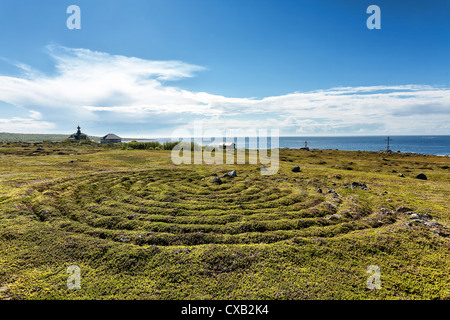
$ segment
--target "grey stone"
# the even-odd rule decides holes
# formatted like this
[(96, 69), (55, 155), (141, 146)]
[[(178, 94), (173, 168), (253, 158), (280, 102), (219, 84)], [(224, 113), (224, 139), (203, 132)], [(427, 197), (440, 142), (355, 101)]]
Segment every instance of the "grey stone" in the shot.
[(412, 209), (402, 206), (404, 207), (401, 207), (397, 208), (397, 212), (400, 213), (404, 213), (413, 211), (412, 210)]
[(218, 177), (217, 176), (213, 178), (212, 181), (213, 183), (222, 184), (222, 180)]
[(424, 223), (426, 225), (430, 227), (438, 227), (442, 225), (438, 223), (433, 221), (428, 221)]
[(291, 169), (292, 171), (293, 172), (300, 172), (300, 167), (299, 166), (295, 166)]
[(236, 177), (237, 175), (236, 171), (234, 170), (230, 172), (227, 174), (229, 177)]
[(423, 180), (427, 180), (427, 176), (425, 174), (421, 173), (417, 175), (416, 178), (419, 179)]
[(359, 187), (360, 188), (363, 190), (366, 190), (364, 191), (368, 190), (368, 188), (366, 184), (364, 183), (352, 182), (351, 184), (351, 188), (354, 189)]

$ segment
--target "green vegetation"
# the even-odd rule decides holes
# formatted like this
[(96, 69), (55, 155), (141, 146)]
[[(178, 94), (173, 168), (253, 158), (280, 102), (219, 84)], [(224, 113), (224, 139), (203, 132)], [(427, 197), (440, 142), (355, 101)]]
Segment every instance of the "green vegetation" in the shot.
[[(70, 134), (32, 134), (14, 133), (10, 133), (0, 132), (0, 141), (9, 142), (26, 142), (30, 143), (41, 142), (61, 142), (65, 140)], [(100, 142), (100, 137), (93, 136), (89, 136), (89, 140), (90, 139), (96, 142)]]
[[(261, 176), (260, 165), (238, 164), (173, 165), (170, 152), (159, 145), (123, 149), (118, 145), (47, 143), (35, 144), (3, 143), (0, 147), (0, 298), (5, 299), (450, 299), (450, 161), (448, 157), (319, 150), (308, 151), (280, 149), (280, 173), (270, 176)], [(376, 264), (381, 270), (381, 290), (368, 290), (366, 268)], [(78, 265), (81, 270), (81, 290), (69, 290), (66, 285), (69, 265)], [(237, 178), (222, 177), (231, 170), (237, 170)], [(211, 181), (215, 173), (222, 179), (221, 185)], [(418, 173), (426, 173), (428, 180), (415, 179)], [(302, 168), (297, 174), (290, 170), (295, 164)]]
[(135, 140), (125, 144), (122, 144), (122, 149), (125, 150), (171, 150), (180, 142), (165, 142), (162, 144), (157, 141), (145, 142), (138, 142)]

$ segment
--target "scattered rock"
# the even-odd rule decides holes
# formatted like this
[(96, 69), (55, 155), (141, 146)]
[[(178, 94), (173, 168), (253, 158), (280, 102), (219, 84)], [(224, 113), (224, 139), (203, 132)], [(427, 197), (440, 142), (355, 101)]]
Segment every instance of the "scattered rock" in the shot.
[(425, 174), (421, 173), (417, 175), (416, 178), (419, 179), (423, 180), (427, 180), (427, 176)]
[(325, 218), (328, 219), (338, 219), (342, 217), (342, 215), (340, 214), (334, 214)]
[(433, 232), (439, 236), (446, 237), (448, 237), (448, 234), (447, 233), (437, 229)]
[(346, 165), (337, 165), (336, 163), (335, 167), (339, 169), (352, 170), (354, 169)]
[(380, 213), (384, 215), (390, 215), (394, 213), (390, 210), (386, 208), (378, 208), (380, 209)]
[(174, 253), (172, 254), (186, 253), (190, 253), (191, 251), (191, 250), (187, 248), (181, 248), (183, 249), (178, 249), (171, 251)]
[(226, 174), (230, 177), (236, 177), (237, 175), (236, 171), (234, 170)]
[(424, 223), (424, 224), (430, 227), (439, 227), (442, 225), (438, 223), (433, 221), (427, 221), (425, 222)]
[[(365, 191), (369, 189), (368, 188), (366, 184), (364, 183), (352, 182), (350, 185), (352, 190), (359, 187), (360, 188)], [(345, 183), (347, 184), (344, 184), (344, 186), (348, 187), (349, 183)]]
[(217, 173), (213, 173), (212, 176), (217, 176)]
[(336, 199), (339, 198), (339, 194), (334, 190), (333, 189), (329, 189), (327, 192), (327, 194), (332, 194), (332, 197)]
[(397, 173), (397, 171), (393, 169), (392, 171), (391, 169), (391, 173)]
[(400, 213), (412, 212), (412, 209), (403, 206), (403, 207), (396, 208), (398, 209), (396, 210), (399, 214)]
[(429, 214), (422, 214), (420, 215), (426, 219), (430, 219), (433, 217)]
[(295, 166), (291, 169), (292, 171), (293, 172), (300, 172), (300, 167), (299, 166)]
[(322, 193), (322, 189), (320, 188), (319, 187), (316, 191), (319, 193)]
[(213, 178), (212, 181), (213, 183), (222, 184), (222, 180), (218, 177), (217, 176)]
[(405, 177), (404, 174), (400, 173), (398, 173), (398, 176), (401, 177)]
[(126, 237), (121, 237), (120, 240), (120, 242), (127, 242), (130, 240)]

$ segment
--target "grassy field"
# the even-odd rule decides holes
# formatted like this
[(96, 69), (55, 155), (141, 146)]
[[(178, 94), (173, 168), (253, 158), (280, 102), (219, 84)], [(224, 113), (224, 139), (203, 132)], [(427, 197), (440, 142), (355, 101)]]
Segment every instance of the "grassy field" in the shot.
[[(56, 142), (61, 142), (66, 139), (71, 135), (69, 134), (34, 134), (12, 133), (0, 132), (0, 141), (7, 142), (19, 142), (38, 143), (43, 141)], [(98, 142), (100, 141), (100, 137), (90, 136), (88, 137), (92, 140)]]
[[(260, 165), (238, 164), (208, 165), (173, 165), (169, 150), (126, 150), (113, 146), (48, 143), (41, 144), (3, 143), (0, 147), (0, 298), (5, 299), (450, 299), (450, 159), (446, 157), (321, 150), (280, 150), (280, 169), (277, 175), (261, 176)], [(68, 278), (67, 267), (77, 264), (81, 271), (81, 290), (68, 290), (66, 283)], [(379, 266), (381, 274), (381, 289), (369, 290), (365, 284), (370, 274), (365, 271), (372, 265)], [(237, 170), (237, 177), (222, 177), (231, 170)], [(211, 182), (215, 173), (222, 179), (222, 184)], [(418, 173), (424, 173), (429, 180), (415, 179)], [(301, 172), (291, 172), (293, 165), (300, 165)]]

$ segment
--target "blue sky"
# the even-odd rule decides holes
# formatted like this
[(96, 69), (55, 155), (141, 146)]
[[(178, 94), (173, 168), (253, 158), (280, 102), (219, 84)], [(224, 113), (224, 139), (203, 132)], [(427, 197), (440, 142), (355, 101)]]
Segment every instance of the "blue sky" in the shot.
[[(279, 128), (282, 135), (435, 134), (450, 134), (450, 2), (444, 0), (410, 1), (320, 0), (316, 1), (234, 0), (135, 0), (60, 1), (0, 0), (0, 132), (52, 132), (71, 133), (79, 122), (87, 134), (100, 135), (110, 132), (125, 136), (166, 136), (180, 128), (191, 128), (194, 120), (203, 120), (208, 128)], [(73, 3), (81, 8), (81, 30), (68, 30), (66, 8)], [(366, 8), (373, 3), (381, 8), (381, 30), (368, 30)]]

